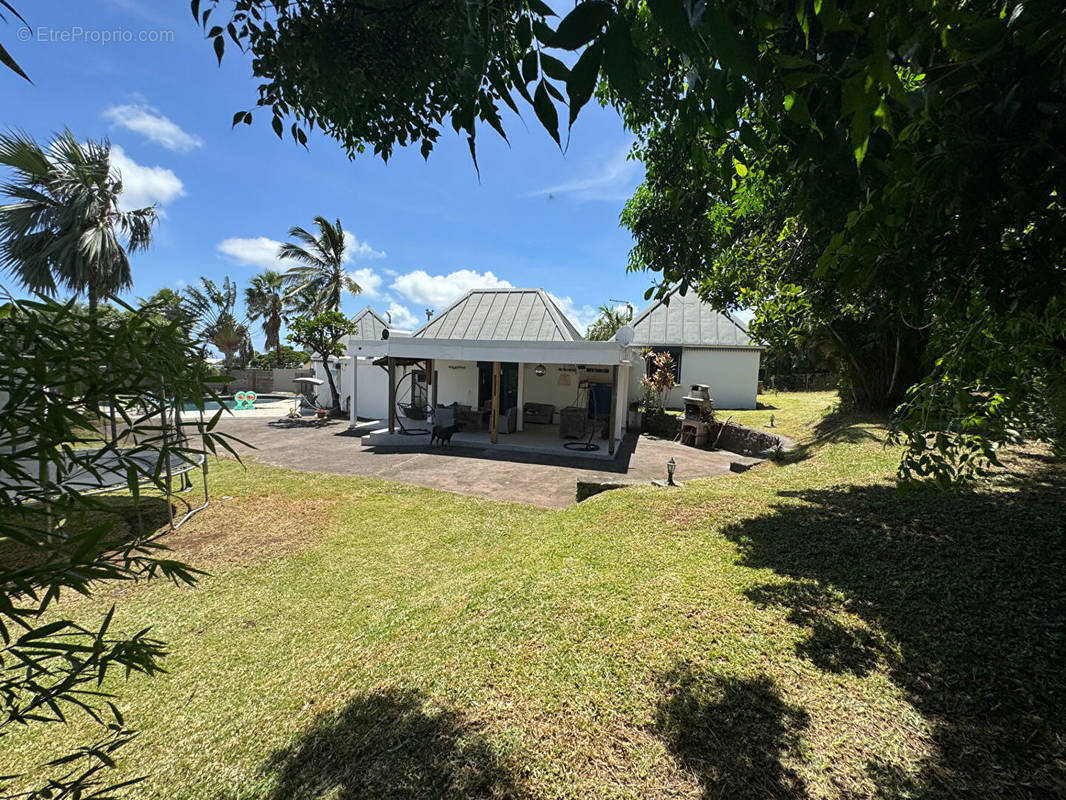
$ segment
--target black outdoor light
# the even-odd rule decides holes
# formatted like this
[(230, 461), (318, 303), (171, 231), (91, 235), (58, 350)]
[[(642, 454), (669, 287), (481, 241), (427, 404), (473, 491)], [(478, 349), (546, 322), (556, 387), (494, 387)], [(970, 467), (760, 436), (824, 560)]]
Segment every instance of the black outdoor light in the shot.
[(534, 370), (536, 377), (543, 377), (546, 373), (546, 367), (542, 364), (538, 364)]
[(667, 485), (671, 486), (675, 486), (674, 475), (676, 468), (676, 461), (672, 456), (666, 464), (667, 474)]

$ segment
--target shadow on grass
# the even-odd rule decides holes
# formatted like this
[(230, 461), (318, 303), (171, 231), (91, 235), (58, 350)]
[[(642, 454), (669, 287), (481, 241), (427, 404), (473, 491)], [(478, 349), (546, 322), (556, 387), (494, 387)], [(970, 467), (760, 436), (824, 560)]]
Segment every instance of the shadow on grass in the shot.
[[(746, 520), (724, 530), (738, 545), (746, 566), (771, 569), (787, 579), (748, 591), (753, 602), (785, 607), (794, 623), (810, 630), (797, 648), (798, 654), (826, 672), (867, 672), (878, 662), (932, 726), (936, 753), (915, 778), (903, 779), (890, 768), (865, 765), (885, 797), (1066, 797), (1066, 517), (1066, 470), (1060, 462), (1016, 483), (1014, 490), (956, 494), (919, 489), (902, 495), (891, 485), (781, 493), (792, 499), (765, 516)], [(876, 636), (840, 623), (842, 609), (859, 618)]]
[[(163, 532), (169, 521), (169, 509), (174, 508), (176, 517), (185, 512), (180, 501), (170, 504), (162, 497), (142, 494), (138, 501), (123, 495), (101, 495), (89, 498), (91, 505), (88, 509), (80, 509), (70, 517), (68, 531), (83, 533), (103, 524), (110, 528), (88, 553), (83, 552), (79, 558), (121, 558), (131, 546), (148, 539), (153, 539)], [(0, 561), (5, 567), (20, 568), (41, 563), (55, 555), (54, 551), (75, 545), (57, 543), (41, 549), (31, 549), (6, 539), (0, 543)], [(16, 522), (27, 529), (48, 530), (49, 518), (42, 507), (32, 505), (23, 507), (21, 516), (7, 515), (5, 522)]]
[(807, 712), (786, 703), (768, 678), (740, 679), (701, 674), (684, 665), (665, 678), (665, 698), (660, 705), (656, 720), (657, 731), (675, 757), (700, 782), (705, 798), (755, 798), (774, 800), (806, 797), (806, 789), (802, 780), (782, 760), (798, 752), (803, 734), (809, 723)]
[(511, 798), (519, 795), (514, 769), (506, 757), (497, 752), (487, 738), (457, 712), (429, 707), (421, 694), (412, 691), (382, 690), (356, 697), (341, 711), (321, 716), (296, 744), (271, 756), (264, 769), (278, 777), (270, 800), (354, 800), (358, 798), (401, 798), (408, 800), (435, 798)]
[(883, 414), (834, 411), (819, 420), (812, 428), (813, 438), (805, 441), (775, 460), (779, 464), (797, 463), (811, 458), (827, 445), (834, 444), (856, 444), (866, 442), (883, 442), (882, 432), (888, 420)]
[(782, 585), (770, 584), (749, 589), (745, 594), (755, 605), (784, 607), (788, 612), (788, 620), (794, 625), (808, 629), (809, 634), (797, 647), (797, 653), (824, 671), (835, 673), (849, 672), (861, 676), (868, 674), (880, 661), (879, 643), (869, 631), (842, 622), (838, 613), (844, 610), (839, 599), (822, 589), (816, 582), (795, 581)]

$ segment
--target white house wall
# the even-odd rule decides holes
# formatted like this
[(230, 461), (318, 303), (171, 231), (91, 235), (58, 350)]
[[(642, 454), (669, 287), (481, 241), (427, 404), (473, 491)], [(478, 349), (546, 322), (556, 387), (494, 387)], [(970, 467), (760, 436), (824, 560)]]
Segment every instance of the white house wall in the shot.
[[(682, 406), (682, 397), (688, 394), (691, 384), (705, 384), (709, 386), (715, 409), (755, 409), (760, 355), (761, 351), (755, 350), (700, 348), (685, 347), (682, 351), (680, 385), (668, 393), (666, 403), (667, 407), (678, 408)], [(639, 382), (645, 373), (644, 364), (638, 360), (630, 374), (630, 400), (639, 400), (643, 395)]]
[(478, 369), (476, 363), (447, 360), (434, 360), (434, 369), (438, 383), (437, 390), (437, 400), (439, 404), (450, 405), (454, 403), (476, 407), (478, 398)]
[[(372, 364), (370, 360), (360, 359), (358, 363), (357, 400), (357, 413), (360, 418), (385, 419), (388, 414), (388, 379), (386, 370)], [(340, 396), (341, 408), (346, 410), (349, 404), (351, 380), (351, 361), (342, 361), (332, 369)], [(316, 387), (321, 405), (329, 405), (330, 401), (328, 382)], [(314, 376), (326, 381), (320, 361), (313, 364)]]

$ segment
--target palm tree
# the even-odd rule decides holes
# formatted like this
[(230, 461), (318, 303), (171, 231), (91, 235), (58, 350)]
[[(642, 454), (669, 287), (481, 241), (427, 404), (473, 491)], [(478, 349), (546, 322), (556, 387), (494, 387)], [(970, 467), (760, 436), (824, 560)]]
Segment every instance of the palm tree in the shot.
[(332, 224), (323, 216), (316, 216), (313, 221), (320, 231), (317, 236), (299, 226), (291, 228), (288, 236), (298, 241), (283, 243), (278, 252), (280, 258), (295, 262), (285, 275), (290, 284), (289, 295), (297, 295), (310, 291), (315, 301), (309, 312), (316, 313), (329, 310), (340, 310), (342, 292), (346, 290), (354, 294), (361, 293), (361, 288), (343, 269), (346, 247), (345, 234), (339, 218)]
[(587, 338), (594, 341), (608, 341), (616, 334), (618, 330), (628, 322), (628, 316), (616, 307), (612, 307), (605, 304), (600, 306), (597, 310), (599, 315), (595, 321), (588, 327)]
[(229, 374), (233, 357), (240, 349), (242, 344), (249, 334), (247, 326), (236, 319), (234, 312), (237, 295), (237, 285), (226, 276), (221, 287), (207, 277), (201, 277), (201, 287), (191, 286), (186, 288), (185, 295), (190, 314), (199, 322), (200, 329), (199, 334), (201, 341), (211, 344), (223, 353), (225, 374)]
[(228, 375), (231, 370), (233, 357), (242, 349), (248, 337), (248, 326), (238, 322), (231, 314), (222, 313), (207, 332), (210, 342), (224, 355), (224, 371)]
[(250, 322), (262, 318), (262, 329), (265, 335), (265, 346), (267, 350), (274, 349), (276, 353), (276, 362), (278, 369), (284, 365), (280, 337), (280, 329), (286, 308), (285, 277), (279, 273), (271, 270), (267, 270), (251, 279), (251, 285), (245, 289), (245, 302)]
[(153, 206), (130, 211), (121, 211), (119, 204), (123, 186), (121, 177), (112, 170), (110, 141), (80, 143), (68, 129), (43, 148), (26, 134), (11, 132), (0, 134), (0, 164), (15, 171), (10, 181), (0, 187), (0, 192), (15, 201), (0, 207), (0, 267), (12, 273), (25, 289), (54, 296), (61, 287), (87, 295), (90, 312), (95, 312), (100, 298), (133, 286), (128, 254), (148, 249), (157, 215)]

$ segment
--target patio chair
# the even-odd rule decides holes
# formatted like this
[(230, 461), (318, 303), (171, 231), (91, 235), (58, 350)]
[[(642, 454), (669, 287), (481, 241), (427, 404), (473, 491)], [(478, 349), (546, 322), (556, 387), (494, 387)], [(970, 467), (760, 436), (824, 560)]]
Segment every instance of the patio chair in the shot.
[(555, 409), (554, 405), (544, 403), (528, 402), (523, 405), (523, 418), (525, 423), (546, 424), (551, 424), (554, 416)]
[(459, 425), (462, 429), (472, 431), (481, 429), (481, 413), (472, 409), (470, 405), (453, 404), (453, 414), (454, 424)]
[(518, 410), (517, 406), (513, 406), (500, 413), (499, 422), (499, 432), (506, 434), (514, 433), (517, 429)]

